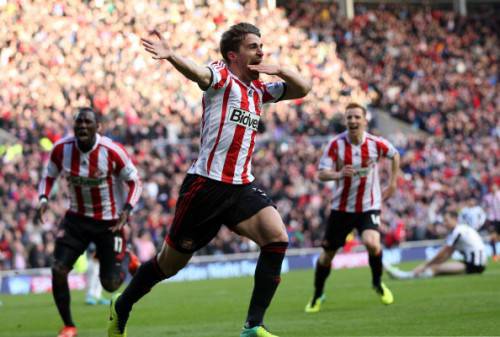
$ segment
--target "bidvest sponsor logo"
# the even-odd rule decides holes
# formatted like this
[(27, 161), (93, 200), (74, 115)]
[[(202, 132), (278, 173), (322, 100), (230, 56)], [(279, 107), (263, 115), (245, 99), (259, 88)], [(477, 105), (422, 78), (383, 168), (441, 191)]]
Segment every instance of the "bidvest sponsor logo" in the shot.
[(260, 116), (251, 112), (241, 109), (242, 108), (231, 107), (228, 119), (229, 121), (253, 130), (253, 131), (257, 131), (260, 118)]

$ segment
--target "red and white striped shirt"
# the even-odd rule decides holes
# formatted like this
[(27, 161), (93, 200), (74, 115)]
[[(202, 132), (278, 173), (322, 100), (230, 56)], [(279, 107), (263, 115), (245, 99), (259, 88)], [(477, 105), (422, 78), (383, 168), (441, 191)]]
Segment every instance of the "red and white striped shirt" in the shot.
[(393, 145), (383, 138), (375, 136), (365, 132), (363, 136), (363, 142), (359, 145), (350, 144), (347, 131), (333, 138), (325, 149), (320, 161), (319, 167), (320, 171), (325, 169), (330, 170), (340, 171), (344, 165), (352, 165), (357, 173), (351, 177), (344, 177), (336, 181), (333, 193), (332, 209), (345, 212), (354, 212), (358, 213), (373, 210), (380, 210), (381, 206), (381, 194), (377, 163), (383, 157), (393, 158), (396, 155), (397, 151)]
[(210, 86), (204, 93), (202, 102), (203, 110), (201, 130), (201, 143), (199, 156), (187, 172), (196, 174), (227, 183), (234, 184), (246, 184), (251, 182), (254, 178), (251, 173), (251, 159), (255, 144), (255, 139), (263, 104), (277, 102), (284, 95), (287, 85), (283, 82), (264, 83), (258, 80), (252, 81), (249, 87), (232, 74), (226, 64), (220, 61), (212, 63), (208, 66), (212, 73), (212, 80)]
[[(97, 134), (96, 142), (91, 150), (85, 153), (79, 150), (75, 136), (66, 137), (57, 142), (50, 153), (50, 158), (38, 189), (39, 195), (49, 196), (57, 177), (61, 175), (65, 176), (69, 184), (70, 198), (70, 211), (85, 216), (100, 220), (112, 220), (117, 219), (124, 204), (129, 203), (132, 207), (138, 202), (142, 189), (137, 169), (122, 146), (108, 138)], [(128, 194), (124, 189), (126, 184), (128, 188)]]

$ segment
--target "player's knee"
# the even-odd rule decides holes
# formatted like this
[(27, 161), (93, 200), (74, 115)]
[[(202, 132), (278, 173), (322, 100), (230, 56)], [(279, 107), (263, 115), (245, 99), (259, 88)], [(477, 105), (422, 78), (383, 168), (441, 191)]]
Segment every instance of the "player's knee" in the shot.
[(52, 274), (54, 278), (66, 278), (70, 270), (70, 268), (69, 268), (59, 261), (55, 260), (53, 264), (51, 270), (52, 270)]
[(281, 231), (276, 237), (274, 241), (273, 239), (273, 242), (277, 242), (284, 243), (288, 244), (289, 243), (289, 239), (288, 235), (286, 231)]
[(110, 277), (106, 277), (99, 279), (101, 280), (101, 284), (104, 289), (109, 292), (113, 292), (117, 290), (121, 285), (123, 281), (123, 279), (119, 277), (114, 277), (108, 278)]
[(336, 251), (337, 250), (324, 250), (320, 255), (319, 259), (318, 261), (320, 265), (326, 266), (330, 265), (335, 255)]
[(369, 240), (364, 243), (364, 244), (370, 255), (378, 255), (380, 252), (381, 248), (380, 243), (374, 240)]
[(162, 261), (160, 258), (159, 262), (159, 266), (165, 277), (168, 278), (172, 277), (178, 273), (182, 268), (181, 266), (169, 265), (165, 263), (162, 263)]

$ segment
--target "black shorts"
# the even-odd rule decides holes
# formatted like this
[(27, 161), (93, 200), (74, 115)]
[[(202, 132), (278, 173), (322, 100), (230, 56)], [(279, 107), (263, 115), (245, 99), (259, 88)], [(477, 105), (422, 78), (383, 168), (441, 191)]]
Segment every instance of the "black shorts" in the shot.
[(367, 229), (371, 229), (379, 231), (380, 217), (380, 211), (376, 210), (359, 213), (351, 213), (332, 210), (329, 217), (322, 245), (323, 248), (327, 250), (336, 250), (339, 248), (344, 246), (347, 235), (355, 228), (360, 233)]
[(495, 221), (497, 220), (491, 221), (492, 220), (488, 221), (488, 228), (489, 228), (492, 233), (493, 231), (500, 235), (500, 221)]
[(193, 174), (188, 174), (185, 178), (181, 187), (173, 221), (166, 239), (167, 243), (178, 251), (185, 253), (192, 253), (200, 249), (210, 242), (217, 234), (221, 226), (225, 225), (230, 228), (251, 217), (265, 207), (274, 206), (271, 199), (261, 190), (253, 184), (237, 185), (228, 184)]
[(484, 272), (485, 268), (485, 266), (483, 265), (478, 265), (471, 263), (464, 262), (466, 266), (466, 273), (469, 274), (480, 274)]
[(83, 254), (91, 242), (94, 242), (96, 247), (96, 255), (100, 262), (100, 270), (101, 277), (111, 276), (122, 271), (121, 264), (125, 256), (126, 248), (126, 242), (122, 231), (113, 233), (108, 229), (116, 223), (116, 221), (101, 221), (75, 214), (71, 212), (67, 212), (58, 229), (56, 240), (54, 256), (56, 261), (71, 269), (79, 256)]

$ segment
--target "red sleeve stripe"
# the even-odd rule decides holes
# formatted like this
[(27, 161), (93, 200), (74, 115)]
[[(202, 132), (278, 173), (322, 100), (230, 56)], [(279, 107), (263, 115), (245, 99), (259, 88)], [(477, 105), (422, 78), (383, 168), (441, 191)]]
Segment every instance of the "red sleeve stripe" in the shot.
[(223, 62), (215, 62), (213, 63), (212, 64), (213, 70), (219, 73), (221, 77), (221, 79), (217, 83), (213, 85), (214, 89), (219, 89), (223, 87), (227, 80), (229, 73), (226, 66)]
[(388, 152), (389, 149), (387, 145), (383, 142), (379, 140), (376, 140), (377, 150), (379, 154), (379, 158), (381, 152), (383, 156), (386, 156)]
[(268, 91), (266, 87), (264, 85), (263, 90), (264, 94), (263, 95), (263, 103), (268, 103), (266, 102), (274, 101), (275, 99)]
[(338, 157), (338, 143), (336, 138), (335, 140), (333, 140), (329, 148), (328, 152), (328, 156), (335, 162), (337, 161)]
[(48, 197), (49, 196), (54, 184), (55, 180), (55, 178), (46, 176), (48, 177), (45, 177), (41, 180), (38, 191), (39, 193), (39, 195), (44, 195)]
[(133, 206), (137, 203), (140, 197), (142, 186), (141, 182), (137, 180), (137, 181), (132, 180), (126, 182), (129, 188), (129, 190), (126, 203), (128, 203)]

